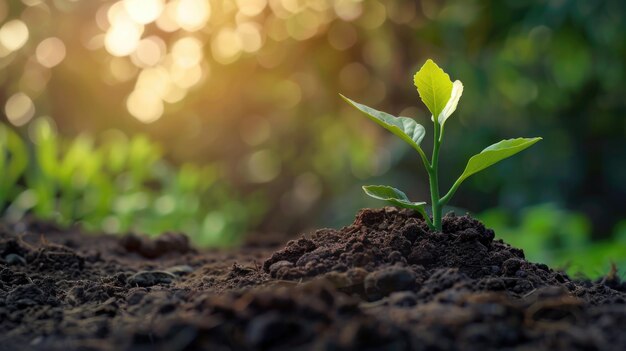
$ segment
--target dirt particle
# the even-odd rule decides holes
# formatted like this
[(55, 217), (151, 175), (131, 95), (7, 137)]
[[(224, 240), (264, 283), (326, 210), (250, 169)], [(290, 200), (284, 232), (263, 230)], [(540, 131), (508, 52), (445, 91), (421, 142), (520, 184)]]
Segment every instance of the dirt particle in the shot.
[(128, 283), (132, 286), (148, 287), (153, 286), (159, 284), (171, 284), (175, 279), (176, 281), (176, 276), (171, 273), (164, 271), (142, 271), (133, 275), (128, 279)]
[(510, 276), (514, 276), (519, 269), (521, 268), (523, 261), (519, 259), (515, 258), (510, 258), (503, 263), (502, 268), (504, 274)]
[(408, 268), (393, 266), (378, 270), (367, 275), (364, 284), (366, 294), (371, 299), (375, 300), (397, 291), (411, 290), (416, 287), (416, 276), (414, 272)]
[(279, 261), (272, 264), (269, 268), (269, 272), (272, 277), (277, 277), (279, 271), (283, 268), (289, 269), (290, 268), (294, 266), (295, 265), (291, 262), (284, 260), (283, 261)]
[(6, 298), (6, 304), (10, 305), (14, 305), (19, 308), (41, 305), (51, 305), (53, 306), (58, 304), (58, 300), (56, 297), (45, 292), (35, 284), (25, 284), (17, 287), (9, 292)]
[(310, 240), (305, 238), (301, 238), (301, 239), (289, 241), (286, 246), (285, 249), (275, 252), (269, 259), (264, 262), (264, 270), (269, 273), (269, 267), (274, 263), (280, 261), (288, 261), (294, 263), (303, 255), (308, 252), (313, 251), (317, 246)]

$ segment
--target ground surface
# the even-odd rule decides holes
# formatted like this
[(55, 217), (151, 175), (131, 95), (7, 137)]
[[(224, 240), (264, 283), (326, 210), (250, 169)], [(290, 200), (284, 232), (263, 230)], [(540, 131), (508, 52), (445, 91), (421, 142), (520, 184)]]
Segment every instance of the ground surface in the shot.
[(596, 282), (576, 281), (544, 265), (526, 262), (522, 251), (493, 238), (494, 233), (469, 217), (445, 217), (442, 233), (428, 232), (422, 220), (412, 213), (389, 208), (361, 211), (352, 225), (339, 230), (325, 229), (292, 241), (280, 248), (247, 247), (236, 252), (196, 252), (182, 235), (168, 234), (153, 241), (136, 236), (121, 237), (85, 235), (76, 230), (62, 231), (50, 225), (34, 223), (0, 227), (0, 350), (390, 350), (482, 350), (501, 349), (534, 350), (626, 350), (626, 285), (613, 273)]

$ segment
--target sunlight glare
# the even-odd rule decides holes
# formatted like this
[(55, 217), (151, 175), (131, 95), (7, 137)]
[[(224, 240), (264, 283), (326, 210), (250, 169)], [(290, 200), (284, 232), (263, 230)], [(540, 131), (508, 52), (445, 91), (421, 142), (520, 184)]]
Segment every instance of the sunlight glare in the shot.
[(56, 37), (52, 37), (45, 39), (37, 46), (36, 51), (36, 57), (38, 62), (44, 67), (51, 68), (57, 65), (62, 62), (66, 55), (66, 49), (63, 41)]
[(211, 43), (211, 47), (214, 59), (223, 64), (228, 64), (234, 62), (239, 57), (242, 50), (242, 40), (236, 31), (231, 28), (222, 28), (214, 38)]
[(138, 44), (136, 51), (132, 54), (131, 59), (137, 66), (142, 67), (151, 67), (156, 65), (162, 61), (164, 57), (166, 49), (166, 45), (164, 41), (160, 38), (156, 36), (151, 36), (141, 40)]
[(173, 64), (169, 69), (170, 76), (172, 81), (179, 87), (184, 89), (188, 89), (194, 86), (200, 82), (202, 78), (203, 74), (202, 69), (200, 65), (196, 65), (191, 67), (183, 67)]
[(144, 69), (139, 75), (136, 84), (136, 89), (139, 90), (151, 91), (153, 95), (155, 95), (161, 98), (168, 92), (170, 83), (170, 78), (168, 73), (166, 69), (160, 66), (158, 67)]
[(177, 21), (177, 16), (178, 0), (169, 1), (166, 5), (164, 9), (159, 17), (156, 21), (157, 27), (165, 32), (173, 32), (179, 29), (180, 27)]
[(180, 87), (176, 84), (170, 84), (169, 83), (167, 92), (162, 96), (162, 99), (166, 102), (171, 104), (176, 103), (180, 101), (186, 97), (187, 91), (186, 89)]
[(257, 15), (261, 13), (265, 8), (267, 4), (267, 0), (236, 0), (237, 5), (241, 13), (246, 16), (252, 17)]
[(107, 31), (105, 38), (105, 47), (108, 52), (114, 56), (120, 57), (129, 55), (136, 50), (143, 30), (143, 26), (140, 27), (132, 23), (126, 22), (118, 22)]
[(209, 2), (206, 0), (179, 0), (176, 12), (176, 20), (179, 26), (183, 29), (190, 32), (199, 30), (205, 26), (209, 19), (211, 14), (211, 8)]
[(176, 65), (185, 68), (189, 68), (198, 64), (203, 58), (203, 53), (202, 49), (203, 43), (199, 39), (191, 37), (184, 37), (175, 42), (172, 47), (172, 55)]
[(104, 44), (106, 49), (111, 55), (120, 57), (129, 55), (136, 50), (142, 35), (144, 28), (144, 26), (133, 21), (132, 19), (121, 2), (118, 2), (109, 8), (108, 14), (108, 20), (111, 26), (107, 31)]
[(152, 22), (156, 20), (160, 15), (163, 10), (164, 6), (164, 0), (123, 0), (124, 5), (131, 19), (137, 23), (142, 24), (147, 24)]
[(29, 35), (28, 27), (20, 20), (15, 19), (7, 22), (0, 28), (0, 42), (4, 47), (10, 51), (15, 51), (19, 49), (27, 42)]
[(29, 96), (21, 92), (19, 92), (11, 96), (7, 101), (5, 105), (5, 113), (9, 122), (16, 126), (21, 126), (25, 124), (30, 120), (31, 120), (35, 113), (35, 107), (32, 101)]
[(363, 12), (361, 0), (338, 0), (334, 2), (334, 8), (336, 15), (340, 18), (345, 21), (352, 21), (358, 18)]
[(251, 53), (257, 51), (261, 48), (262, 44), (261, 30), (258, 24), (249, 22), (240, 24), (237, 28), (237, 32), (241, 40), (242, 46), (243, 51)]
[(151, 90), (142, 88), (134, 90), (128, 97), (127, 102), (127, 108), (131, 115), (141, 122), (146, 124), (151, 123), (157, 120), (162, 116), (164, 109), (163, 101)]

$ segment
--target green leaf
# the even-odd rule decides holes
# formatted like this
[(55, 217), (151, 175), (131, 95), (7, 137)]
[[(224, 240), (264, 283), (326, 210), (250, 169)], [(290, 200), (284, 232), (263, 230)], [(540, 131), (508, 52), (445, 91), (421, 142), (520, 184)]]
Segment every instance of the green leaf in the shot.
[(453, 84), (452, 93), (451, 91), (451, 96), (438, 118), (439, 124), (443, 127), (444, 123), (456, 109), (461, 96), (463, 92), (463, 85), (461, 81), (457, 80)]
[(384, 128), (396, 135), (409, 144), (418, 151), (422, 151), (419, 146), (424, 137), (425, 133), (424, 127), (411, 118), (405, 117), (396, 117), (387, 113), (373, 109), (367, 106), (356, 102), (340, 94), (343, 99), (367, 115), (372, 120)]
[(478, 154), (473, 156), (470, 158), (464, 171), (457, 182), (462, 181), (472, 175), (479, 172), (496, 163), (502, 160), (512, 156), (526, 149), (542, 139), (540, 136), (535, 138), (520, 138), (503, 140), (486, 148)]
[(438, 117), (444, 109), (451, 97), (453, 84), (448, 74), (446, 73), (431, 60), (429, 58), (414, 76), (414, 83), (422, 100), (434, 117), (435, 116), (438, 120)]
[(370, 185), (362, 187), (365, 193), (369, 196), (376, 199), (386, 201), (396, 206), (406, 208), (414, 209), (420, 211), (420, 213), (423, 213), (423, 208), (426, 203), (424, 202), (411, 202), (408, 198), (405, 193), (395, 188), (389, 186), (379, 185)]

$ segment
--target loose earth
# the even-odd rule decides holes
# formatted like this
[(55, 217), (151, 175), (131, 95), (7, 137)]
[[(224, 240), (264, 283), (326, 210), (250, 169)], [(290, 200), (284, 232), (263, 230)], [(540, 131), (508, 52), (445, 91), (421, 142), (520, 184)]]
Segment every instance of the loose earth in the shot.
[(495, 238), (494, 232), (470, 217), (445, 216), (442, 232), (431, 232), (417, 213), (393, 208), (360, 211), (352, 225), (339, 229), (322, 229), (289, 242), (281, 248), (248, 245), (236, 251), (200, 251), (193, 248), (183, 234), (169, 233), (153, 240), (139, 235), (114, 236), (86, 234), (76, 228), (64, 230), (41, 221), (0, 226), (0, 350), (401, 350), (626, 350), (626, 285), (614, 270), (598, 281), (576, 280), (545, 265), (526, 261), (523, 251)]

